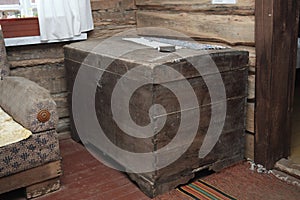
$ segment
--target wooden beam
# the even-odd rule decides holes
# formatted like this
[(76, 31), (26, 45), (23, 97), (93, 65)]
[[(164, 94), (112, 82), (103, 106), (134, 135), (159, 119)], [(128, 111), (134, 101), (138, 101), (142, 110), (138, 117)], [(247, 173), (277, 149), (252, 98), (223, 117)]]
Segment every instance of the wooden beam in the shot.
[(246, 133), (245, 136), (245, 158), (249, 159), (254, 160), (254, 135), (249, 133)]
[(35, 184), (41, 182), (61, 176), (62, 172), (61, 165), (61, 160), (53, 162), (41, 166), (24, 171), (19, 173), (4, 177), (0, 178), (0, 194), (17, 189)]
[(30, 199), (42, 196), (43, 195), (53, 192), (60, 189), (60, 180), (59, 178), (55, 178), (53, 179), (47, 180), (43, 182), (39, 183), (26, 187), (26, 195), (27, 199)]
[(283, 157), (289, 156), (290, 142), (290, 119), (292, 108), (295, 76), (296, 54), (297, 46), (298, 20), (299, 12), (297, 0), (256, 0), (256, 42), (256, 54), (257, 58), (256, 79), (256, 109), (255, 161), (266, 166), (269, 169), (273, 167), (276, 161)]
[(226, 14), (249, 15), (254, 15), (255, 0), (238, 0), (236, 4), (226, 4), (222, 5), (218, 4), (212, 4), (210, 0), (182, 0), (180, 1), (176, 0), (136, 0), (136, 5), (138, 9), (147, 10), (156, 10), (173, 11), (196, 12), (205, 12), (209, 14)]
[(254, 107), (255, 107), (254, 103), (247, 102), (249, 103), (247, 103), (247, 107), (246, 112), (247, 110), (246, 119), (246, 129), (247, 131), (252, 133), (253, 135), (255, 132), (255, 119), (254, 115), (255, 111)]
[(248, 78), (248, 97), (246, 98), (251, 99), (255, 99), (255, 75), (249, 75)]
[[(222, 42), (233, 46), (237, 45), (241, 45), (254, 46), (254, 31), (255, 33), (254, 26), (255, 28), (254, 21), (255, 21), (254, 16), (223, 15), (209, 15), (202, 13), (170, 13), (155, 11), (137, 11), (137, 28), (150, 27), (160, 27), (168, 29), (172, 29), (193, 38), (196, 40), (201, 40), (215, 42)], [(145, 34), (152, 35), (157, 34), (157, 32), (151, 34), (148, 29)], [(171, 37), (175, 35), (167, 35), (173, 33), (164, 33), (168, 36)]]

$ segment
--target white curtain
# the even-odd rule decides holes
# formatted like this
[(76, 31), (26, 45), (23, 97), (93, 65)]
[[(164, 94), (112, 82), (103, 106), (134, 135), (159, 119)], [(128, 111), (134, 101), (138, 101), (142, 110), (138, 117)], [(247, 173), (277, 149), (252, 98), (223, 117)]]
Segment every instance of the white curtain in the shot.
[(91, 9), (90, 0), (38, 0), (37, 3), (38, 17), (39, 21), (41, 41), (45, 41), (57, 39), (69, 39), (79, 35), (83, 32), (91, 30), (94, 28)]

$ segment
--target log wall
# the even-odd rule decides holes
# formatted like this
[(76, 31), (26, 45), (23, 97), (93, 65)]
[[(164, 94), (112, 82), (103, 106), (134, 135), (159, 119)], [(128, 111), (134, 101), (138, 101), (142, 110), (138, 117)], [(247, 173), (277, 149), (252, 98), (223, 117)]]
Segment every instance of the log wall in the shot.
[[(65, 138), (70, 136), (70, 126), (69, 113), (67, 99), (66, 77), (64, 63), (64, 57), (63, 46), (67, 43), (57, 43), (53, 44), (46, 44), (22, 46), (10, 47), (6, 48), (12, 76), (20, 76), (25, 77), (37, 83), (41, 86), (49, 90), (57, 105), (59, 118), (59, 123), (57, 128), (60, 138)], [(105, 38), (125, 30), (136, 27), (136, 9), (134, 0), (91, 0), (91, 5), (95, 29), (89, 33), (89, 38)]]
[(126, 30), (131, 29), (136, 27), (136, 9), (134, 0), (91, 0), (91, 4), (94, 23), (95, 28), (89, 35), (90, 38), (105, 38)]
[(59, 120), (57, 131), (61, 136), (70, 134), (70, 130), (68, 122), (69, 114), (67, 102), (67, 92), (65, 76), (65, 70), (63, 62), (64, 60), (63, 47), (66, 43), (58, 43), (54, 44), (50, 44), (36, 45), (25, 46), (7, 47), (7, 57), (10, 64), (12, 76), (19, 76), (27, 78), (37, 83), (41, 86), (49, 90), (51, 94), (57, 105)]
[[(239, 0), (236, 5), (212, 5), (210, 0), (191, 0), (187, 1), (169, 0), (112, 0), (108, 1), (104, 0), (91, 0), (91, 3), (95, 29), (89, 33), (89, 38), (105, 38), (126, 30), (137, 27), (156, 26), (173, 29), (182, 32), (198, 41), (203, 42), (215, 43), (226, 46), (249, 51), (250, 55), (249, 66), (249, 85), (247, 113), (247, 119), (245, 120), (247, 124), (247, 142), (246, 157), (252, 157), (254, 151), (253, 146), (254, 133), (255, 71), (256, 60), (254, 36), (254, 14), (255, 0)], [(69, 114), (68, 110), (65, 77), (65, 69), (63, 63), (63, 46), (65, 43), (58, 44), (38, 45), (19, 47), (11, 47), (7, 48), (8, 59), (11, 66), (11, 74), (26, 77), (36, 82), (50, 91), (57, 104), (60, 121), (57, 131), (62, 135), (69, 132)]]
[(217, 44), (243, 50), (249, 51), (249, 66), (248, 89), (248, 98), (246, 120), (246, 152), (245, 157), (253, 159), (254, 151), (254, 125), (255, 121), (254, 117), (255, 97), (255, 68), (256, 64), (255, 41), (254, 37), (255, 35), (255, 0), (239, 0), (237, 4), (233, 5), (215, 5), (211, 4), (211, 0), (191, 0), (187, 1), (169, 0), (136, 0), (137, 14), (137, 28), (148, 27), (160, 27), (172, 29), (182, 33), (200, 42), (217, 43)]

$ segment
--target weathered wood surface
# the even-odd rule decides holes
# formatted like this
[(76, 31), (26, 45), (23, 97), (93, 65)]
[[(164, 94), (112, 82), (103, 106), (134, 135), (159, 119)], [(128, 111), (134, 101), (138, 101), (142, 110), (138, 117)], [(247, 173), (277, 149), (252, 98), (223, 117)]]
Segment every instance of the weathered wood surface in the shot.
[(248, 97), (249, 101), (251, 98), (252, 100), (255, 99), (255, 75), (249, 75), (248, 78)]
[[(177, 53), (167, 55), (152, 49), (146, 49), (132, 54), (127, 54), (120, 58), (116, 58), (105, 55), (93, 53), (91, 59), (87, 61), (89, 65), (100, 67), (88, 67), (93, 75), (99, 70), (104, 70), (102, 66), (96, 64), (109, 60), (114, 60), (105, 70), (97, 85), (95, 103), (97, 117), (102, 129), (113, 143), (124, 150), (136, 152), (151, 152), (164, 146), (172, 140), (177, 131), (182, 111), (173, 93), (162, 87), (160, 83), (176, 87), (185, 79), (177, 76), (168, 80), (166, 65), (176, 70), (184, 76), (193, 88), (198, 99), (201, 115), (199, 128), (196, 137), (191, 146), (177, 161), (164, 169), (158, 170), (152, 173), (130, 175), (149, 196), (154, 196), (175, 187), (180, 183), (184, 183), (194, 176), (193, 170), (205, 166), (217, 170), (243, 159), (244, 155), (244, 128), (245, 100), (247, 96), (246, 86), (248, 79), (247, 72), (248, 56), (247, 52), (231, 50), (221, 51), (211, 51), (210, 56), (217, 66), (224, 81), (227, 97), (223, 101), (227, 101), (227, 113), (224, 128), (220, 140), (209, 155), (203, 159), (198, 158), (199, 149), (202, 144), (211, 119), (211, 102), (203, 77), (209, 79), (215, 73), (200, 74), (190, 63), (183, 59), (178, 62), (172, 62), (179, 58)], [(149, 84), (137, 89), (131, 97), (129, 104), (130, 108), (129, 112), (135, 123), (141, 126), (150, 124), (149, 109), (153, 104), (161, 104), (166, 110), (167, 120), (162, 130), (156, 135), (147, 139), (134, 138), (123, 132), (113, 119), (111, 108), (111, 97), (116, 84), (129, 69), (158, 82), (158, 84)], [(65, 48), (65, 64), (68, 77), (68, 86), (70, 94), (72, 94), (73, 85), (78, 70), (83, 60), (96, 43), (95, 40), (69, 45)], [(134, 68), (142, 63), (146, 68), (151, 69), (151, 73), (142, 73)], [(182, 138), (182, 143), (169, 153), (175, 153), (182, 148), (182, 144), (189, 142)], [(191, 57), (204, 62), (208, 60), (203, 54)], [(122, 43), (121, 47), (132, 48), (135, 44), (118, 41)], [(190, 133), (190, 124), (182, 128), (183, 132)], [(219, 119), (214, 119), (213, 126), (222, 123)], [(165, 161), (158, 159), (155, 165)], [(194, 124), (194, 119), (190, 119), (189, 123)], [(184, 88), (180, 94), (186, 94)], [(92, 146), (94, 141), (88, 141)], [(69, 98), (71, 106), (73, 100)], [(166, 56), (153, 62), (156, 58), (160, 58)], [(154, 63), (158, 66), (153, 67)]]
[[(39, 132), (48, 130), (55, 129), (58, 121), (58, 116), (56, 108), (56, 104), (52, 98), (48, 90), (25, 78), (21, 77), (15, 77), (9, 76), (0, 81), (0, 97), (0, 106), (18, 122), (26, 128), (33, 132)], [(48, 116), (43, 117), (47, 117), (46, 121), (40, 120), (39, 115), (40, 111), (41, 112), (47, 113)]]
[(254, 143), (255, 139), (253, 138), (256, 137), (252, 134), (246, 133), (245, 136), (245, 158), (247, 158), (253, 160), (254, 160)]
[(93, 14), (94, 25), (97, 27), (102, 26), (105, 28), (104, 26), (106, 26), (111, 25), (109, 26), (116, 25), (114, 26), (121, 25), (135, 25), (136, 23), (135, 15), (135, 11), (125, 11), (121, 12), (111, 11), (94, 11)]
[(249, 58), (248, 67), (250, 72), (255, 72), (256, 62), (256, 52), (255, 47), (247, 46), (243, 46), (237, 45), (239, 46), (234, 46), (223, 43), (217, 42), (213, 42), (199, 41), (200, 44), (206, 44), (217, 45), (234, 49), (236, 50), (247, 51), (249, 52)]
[(231, 47), (238, 50), (248, 51), (249, 53), (249, 70), (250, 72), (254, 72), (255, 74), (256, 62), (256, 51), (255, 47), (243, 46), (233, 46), (235, 47)]
[(276, 161), (275, 168), (281, 171), (289, 174), (295, 176), (293, 177), (299, 178), (300, 176), (300, 167), (299, 163), (296, 163), (294, 162), (290, 159), (282, 158), (282, 159), (277, 162)]
[(255, 104), (253, 103), (247, 103), (247, 108), (246, 123), (246, 130), (252, 133), (255, 133), (255, 129), (254, 125), (255, 121)]
[[(136, 65), (141, 63), (145, 68), (153, 71), (153, 73), (144, 74), (138, 71), (135, 72), (148, 78), (155, 78), (155, 83), (163, 83), (170, 82), (170, 79), (166, 79), (167, 77), (163, 80), (164, 72), (169, 68), (165, 67), (168, 66), (176, 70), (186, 78), (193, 78), (201, 76), (192, 64), (193, 59), (197, 59), (198, 63), (211, 63), (212, 60), (217, 67), (220, 73), (230, 71), (238, 70), (244, 68), (248, 65), (248, 52), (231, 49), (219, 51), (199, 51), (188, 49), (182, 49), (177, 51), (185, 56), (178, 55), (178, 53), (170, 54), (167, 55), (151, 48), (146, 48), (141, 51), (132, 53), (128, 53), (120, 57), (116, 57), (113, 52), (107, 52), (107, 57), (97, 53), (94, 48), (103, 40), (92, 40), (83, 42), (76, 43), (66, 46), (65, 57), (65, 62), (73, 62), (77, 66), (70, 66), (70, 67), (77, 69), (82, 65), (95, 65), (99, 63), (104, 59), (112, 62), (109, 67), (105, 70), (122, 76), (127, 71), (132, 69), (135, 70)], [(103, 48), (109, 48), (113, 45), (117, 45), (121, 50), (125, 51), (129, 48), (134, 49), (139, 49), (141, 46), (132, 42), (128, 42), (116, 37), (115, 41), (111, 41), (110, 46), (103, 46)], [(182, 80), (183, 78), (175, 75), (171, 80)], [(103, 70), (107, 66), (98, 65), (96, 69)], [(215, 72), (209, 72), (202, 75), (210, 75), (215, 74)], [(181, 62), (176, 62), (179, 58)], [(157, 65), (157, 67), (153, 67), (153, 65)], [(85, 58), (89, 55), (88, 59)], [(68, 63), (64, 64), (68, 66)]]
[[(164, 193), (170, 190), (175, 188), (178, 184), (182, 184), (186, 183), (189, 179), (194, 177), (194, 170), (206, 169), (210, 169), (218, 171), (235, 163), (244, 159), (244, 150), (240, 148), (243, 142), (244, 144), (244, 139), (243, 130), (236, 130), (226, 134), (222, 134), (220, 141), (221, 145), (217, 145), (207, 158), (201, 159), (198, 158), (199, 149), (201, 145), (201, 140), (196, 140), (185, 154), (176, 161), (167, 167), (152, 173), (134, 174), (130, 174), (130, 177), (137, 183), (144, 193), (151, 197)], [(223, 152), (227, 152), (226, 154)], [(232, 148), (228, 147), (231, 146)]]
[(37, 83), (41, 86), (47, 89), (52, 93), (60, 93), (66, 91), (65, 77), (65, 73), (63, 63), (64, 56), (63, 51), (63, 46), (66, 43), (52, 43), (54, 44), (33, 45), (27, 46), (23, 46), (11, 47), (7, 48), (7, 56), (10, 63), (12, 67), (12, 76), (19, 76), (24, 77)]
[(127, 30), (134, 29), (136, 28), (136, 25), (125, 25), (111, 26), (110, 25), (103, 27), (104, 26), (95, 27), (93, 31), (89, 32), (89, 39), (100, 38), (108, 38), (112, 36)]
[[(9, 47), (7, 48), (7, 52), (8, 60), (11, 61), (24, 61), (37, 60), (42, 59), (40, 60), (47, 59), (63, 59), (63, 46), (67, 43), (51, 43), (53, 44), (33, 45), (21, 46)], [(30, 66), (34, 66), (34, 63), (33, 65)]]
[(223, 5), (213, 4), (212, 5), (211, 0), (186, 0), (182, 1), (174, 0), (136, 0), (136, 4), (138, 8), (139, 9), (158, 10), (175, 11), (198, 12), (205, 12), (213, 14), (213, 13), (220, 14), (228, 14), (249, 15), (253, 15), (254, 13), (255, 4), (255, 0), (237, 0), (237, 4), (229, 5), (231, 4)]
[[(224, 42), (228, 44), (235, 45), (247, 45), (254, 46), (254, 16), (242, 16), (232, 15), (228, 16), (222, 15), (208, 15), (201, 13), (177, 13), (155, 12), (137, 11), (137, 28), (148, 27), (159, 27), (176, 30), (185, 34), (190, 37), (197, 39), (197, 40), (214, 41)], [(143, 34), (154, 34), (147, 31)]]
[(21, 68), (17, 68), (11, 71), (11, 75), (13, 76), (17, 76), (24, 77), (36, 83), (42, 87), (50, 91), (51, 94), (55, 94), (65, 92), (67, 91), (66, 86), (65, 73), (65, 69), (62, 63), (56, 63), (54, 64), (40, 65), (31, 67)]
[(58, 124), (56, 128), (56, 132), (59, 133), (63, 132), (70, 131), (70, 119), (68, 118), (60, 118), (58, 122)]
[(135, 11), (136, 9), (134, 0), (109, 0), (111, 1), (103, 0), (92, 0), (91, 3), (94, 25), (95, 26), (94, 30), (89, 33), (89, 38), (105, 38), (110, 37), (116, 34), (126, 30), (136, 28), (136, 24)]
[(0, 24), (0, 76), (5, 76), (9, 75), (10, 71), (10, 67), (8, 63), (6, 50), (4, 42), (3, 34), (2, 29)]
[(9, 61), (9, 65), (10, 63), (12, 70), (13, 68), (22, 67), (28, 67), (40, 65), (46, 65), (51, 64), (62, 63), (64, 59), (62, 58), (49, 58), (44, 59), (33, 59), (17, 61)]
[(61, 140), (71, 139), (71, 131), (67, 131), (65, 132), (60, 132), (58, 135), (58, 139)]
[(43, 182), (32, 185), (25, 188), (26, 192), (26, 195), (27, 199), (35, 198), (43, 195), (48, 194), (55, 191), (60, 189), (60, 180), (59, 178), (55, 178)]
[(296, 57), (297, 53), (297, 37), (299, 18), (299, 0), (292, 0), (288, 2), (284, 0), (275, 1), (271, 0), (256, 1), (255, 16), (255, 28), (257, 59), (256, 84), (256, 107), (255, 116), (256, 120), (255, 149), (255, 162), (262, 164), (268, 169), (272, 169), (276, 161), (284, 157), (288, 157), (290, 152), (291, 132), (291, 118), (294, 94)]
[(65, 118), (70, 116), (69, 113), (69, 107), (67, 99), (68, 93), (66, 92), (62, 92), (64, 93), (53, 94), (51, 95), (56, 104), (57, 108), (58, 116), (60, 118)]
[[(177, 161), (165, 168), (152, 173), (140, 174), (140, 175), (153, 182), (167, 182), (175, 177), (179, 176), (184, 172), (192, 175), (192, 171), (202, 166), (212, 166), (212, 163), (228, 159), (235, 155), (240, 155), (240, 159), (244, 157), (241, 153), (244, 140), (243, 124), (244, 120), (238, 116), (242, 115), (244, 103), (242, 98), (228, 101), (228, 112), (224, 128), (221, 135), (220, 140), (211, 153), (203, 159), (199, 159), (198, 156), (199, 150), (202, 144), (203, 139), (207, 131), (209, 122), (211, 118), (210, 113), (210, 107), (208, 106), (201, 108), (201, 116), (199, 130), (196, 137), (188, 150)], [(174, 137), (176, 133), (176, 128), (179, 127), (173, 124), (180, 124), (180, 120), (179, 115), (168, 115), (168, 122), (159, 134), (154, 139), (153, 145), (159, 149), (168, 144)], [(152, 150), (146, 147), (140, 147), (139, 144), (144, 144), (148, 142), (141, 143), (135, 139), (128, 137), (124, 134), (116, 134), (116, 144), (123, 149), (134, 152), (138, 149), (143, 148), (144, 152), (150, 151)], [(188, 141), (182, 141), (182, 144), (186, 143)], [(188, 132), (188, 127), (184, 130)], [(135, 145), (128, 146), (130, 143)], [(218, 125), (217, 121), (214, 125)], [(179, 150), (182, 147), (178, 147)]]
[(4, 177), (0, 178), (0, 194), (17, 189), (35, 184), (41, 182), (61, 176), (62, 172), (61, 165), (61, 161), (56, 161), (41, 166), (39, 167), (33, 168), (19, 173)]
[(96, 10), (130, 10), (135, 9), (135, 4), (134, 0), (108, 0), (110, 1), (104, 0), (91, 0), (91, 6), (93, 11)]

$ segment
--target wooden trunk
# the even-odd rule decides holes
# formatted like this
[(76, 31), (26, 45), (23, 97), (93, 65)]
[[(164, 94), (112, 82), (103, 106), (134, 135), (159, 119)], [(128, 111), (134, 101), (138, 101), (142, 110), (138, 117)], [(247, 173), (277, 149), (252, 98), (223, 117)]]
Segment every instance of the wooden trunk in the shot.
[[(243, 51), (229, 50), (223, 50), (204, 52), (195, 54), (195, 50), (191, 50), (191, 54), (184, 58), (178, 58), (178, 54), (186, 50), (178, 50), (174, 53), (163, 53), (151, 48), (145, 48), (116, 58), (109, 53), (115, 50), (110, 47), (119, 44), (119, 48), (133, 49), (142, 46), (119, 39), (116, 43), (102, 46), (108, 53), (98, 53), (94, 48), (99, 41), (89, 41), (68, 45), (65, 49), (65, 64), (67, 72), (68, 87), (70, 94), (70, 105), (72, 105), (72, 92), (76, 76), (80, 67), (86, 67), (96, 73), (99, 69), (104, 72), (97, 85), (95, 101), (95, 107), (99, 123), (106, 135), (113, 144), (125, 150), (138, 153), (145, 152), (154, 152), (168, 145), (176, 135), (181, 121), (183, 110), (175, 96), (168, 88), (179, 88), (179, 93), (186, 94), (187, 88), (181, 88), (182, 81), (187, 81), (194, 91), (198, 101), (198, 108), (200, 112), (200, 118), (196, 136), (186, 152), (174, 162), (166, 167), (147, 173), (128, 173), (130, 178), (137, 183), (143, 192), (152, 197), (170, 190), (181, 184), (188, 182), (193, 177), (196, 171), (207, 168), (218, 171), (243, 159), (244, 155), (245, 111), (245, 105), (247, 94), (248, 70), (247, 72), (248, 53)], [(125, 74), (128, 70), (134, 70), (138, 66), (143, 66), (151, 72), (147, 74), (142, 71), (136, 70), (142, 76), (153, 79), (155, 83), (145, 85), (137, 89), (131, 97), (129, 104), (131, 118), (137, 125), (144, 126), (150, 123), (149, 110), (153, 104), (160, 104), (166, 109), (166, 122), (161, 130), (154, 136), (143, 139), (132, 137), (123, 132), (113, 119), (111, 104), (112, 93), (117, 83)], [(225, 123), (220, 138), (209, 154), (203, 158), (199, 158), (199, 151), (211, 122), (213, 127), (222, 121), (212, 121), (212, 107), (218, 103), (212, 101), (205, 80), (209, 80), (215, 73), (199, 73), (188, 60), (191, 59), (199, 61), (204, 65), (208, 54), (215, 63), (219, 71), (225, 86), (226, 96), (223, 100), (227, 105)], [(184, 78), (180, 77), (170, 77), (164, 66), (168, 66), (182, 74)], [(79, 140), (73, 121), (72, 124), (72, 134), (74, 139)], [(181, 144), (174, 148), (174, 153), (188, 142), (183, 139)], [(182, 129), (185, 134), (190, 134), (189, 124)], [(105, 70), (103, 64), (110, 60), (111, 64)], [(190, 117), (189, 121), (191, 125), (198, 122)], [(93, 59), (84, 60), (88, 54)], [(96, 144), (91, 141), (85, 141), (86, 144)], [(159, 165), (161, 161), (157, 160), (153, 165)], [(158, 114), (154, 112), (154, 118), (159, 118)], [(101, 147), (93, 146), (102, 152)], [(87, 79), (87, 83), (96, 81)], [(123, 89), (127, 91), (126, 84)], [(83, 132), (78, 134), (82, 136)], [(156, 131), (154, 127), (153, 133)]]

